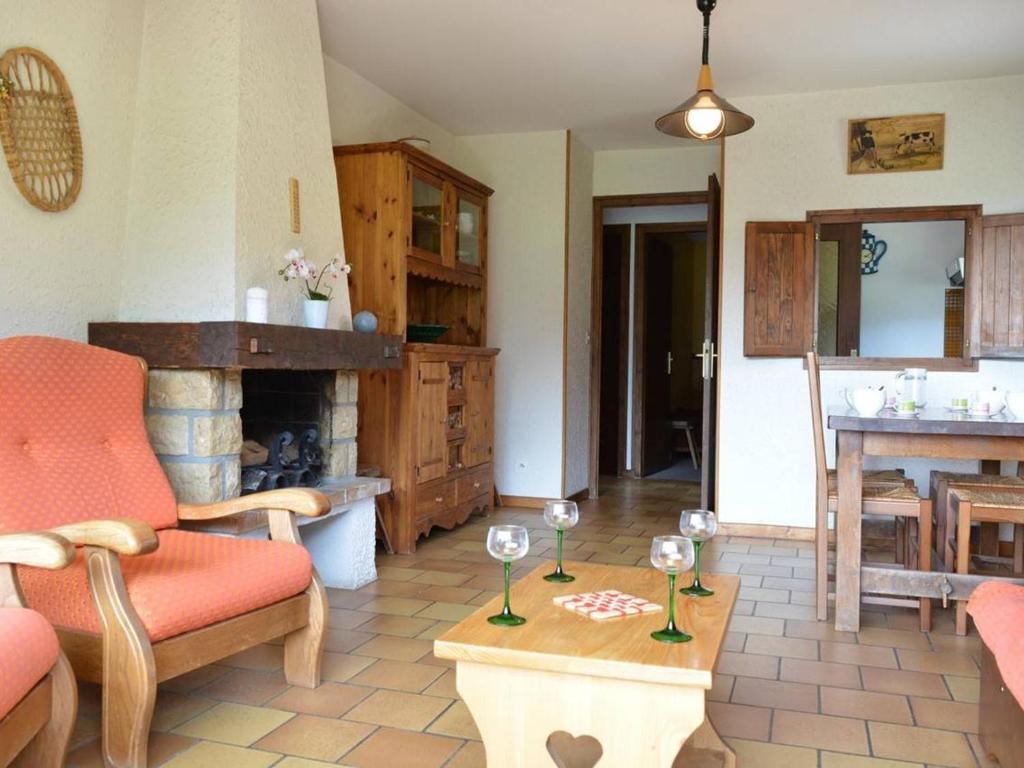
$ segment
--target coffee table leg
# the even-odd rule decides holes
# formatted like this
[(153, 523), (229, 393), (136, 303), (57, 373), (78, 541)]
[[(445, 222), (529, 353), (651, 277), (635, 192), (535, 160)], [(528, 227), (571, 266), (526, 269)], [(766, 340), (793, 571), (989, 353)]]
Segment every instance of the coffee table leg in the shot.
[[(508, 667), (459, 660), (456, 670), (456, 686), (478, 726), (485, 749), (488, 768), (542, 768), (556, 765), (546, 745), (551, 734), (562, 730), (574, 737), (590, 736), (601, 744), (600, 765), (640, 768), (670, 768), (686, 739), (705, 722), (704, 688), (575, 675), (568, 673)], [(593, 744), (578, 742), (576, 746), (584, 753), (593, 751)], [(721, 744), (715, 733), (714, 742)]]

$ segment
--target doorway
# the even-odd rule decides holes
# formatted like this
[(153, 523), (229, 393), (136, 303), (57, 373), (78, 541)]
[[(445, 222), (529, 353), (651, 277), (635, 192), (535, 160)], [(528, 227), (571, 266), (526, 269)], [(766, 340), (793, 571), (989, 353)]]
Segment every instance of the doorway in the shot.
[(700, 482), (700, 445), (703, 386), (700, 354), (704, 338), (704, 288), (706, 265), (706, 221), (691, 223), (637, 224), (636, 230), (635, 290), (631, 469), (633, 477)]
[(594, 204), (594, 270), (592, 331), (591, 496), (598, 496), (598, 476), (652, 477), (700, 483), (702, 506), (713, 509), (717, 379), (715, 350), (718, 341), (719, 205), (720, 193), (716, 176), (710, 176), (708, 191), (666, 194), (596, 197)]

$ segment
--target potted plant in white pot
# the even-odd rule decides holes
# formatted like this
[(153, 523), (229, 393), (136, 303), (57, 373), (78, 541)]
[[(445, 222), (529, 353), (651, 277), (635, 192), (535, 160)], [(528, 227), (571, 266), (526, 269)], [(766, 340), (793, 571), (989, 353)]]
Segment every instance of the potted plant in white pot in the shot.
[[(352, 266), (342, 263), (340, 255), (336, 255), (320, 272), (312, 261), (305, 258), (302, 249), (294, 248), (284, 255), (289, 264), (278, 272), (286, 282), (290, 280), (302, 280), (301, 292), (304, 298), (303, 310), (305, 327), (314, 328), (327, 328), (328, 305), (334, 290), (334, 282), (340, 274), (349, 274)], [(322, 286), (324, 278), (328, 278), (328, 283)]]

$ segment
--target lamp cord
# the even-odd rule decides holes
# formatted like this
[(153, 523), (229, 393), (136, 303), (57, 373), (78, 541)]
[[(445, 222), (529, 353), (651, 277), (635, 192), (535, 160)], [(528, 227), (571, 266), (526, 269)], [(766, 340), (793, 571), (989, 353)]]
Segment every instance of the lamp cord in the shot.
[(698, 9), (703, 16), (702, 64), (706, 66), (709, 62), (709, 45), (710, 33), (709, 35), (711, 13), (715, 8), (717, 0), (697, 0), (696, 4)]

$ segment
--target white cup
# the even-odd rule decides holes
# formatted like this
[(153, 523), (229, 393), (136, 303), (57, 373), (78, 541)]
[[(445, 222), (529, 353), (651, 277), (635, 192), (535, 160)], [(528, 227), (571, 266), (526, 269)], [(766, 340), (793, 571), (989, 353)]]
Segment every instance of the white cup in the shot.
[(844, 390), (845, 399), (850, 407), (857, 411), (859, 415), (866, 417), (876, 416), (886, 403), (886, 393), (882, 390), (866, 387), (849, 390)]
[(268, 323), (268, 293), (267, 289), (256, 287), (249, 287), (246, 292), (246, 321), (254, 323)]
[(971, 399), (971, 410), (980, 413), (988, 413), (992, 415), (999, 414), (1005, 407), (1006, 401), (1003, 393), (993, 388), (994, 389), (984, 390), (974, 393)]

